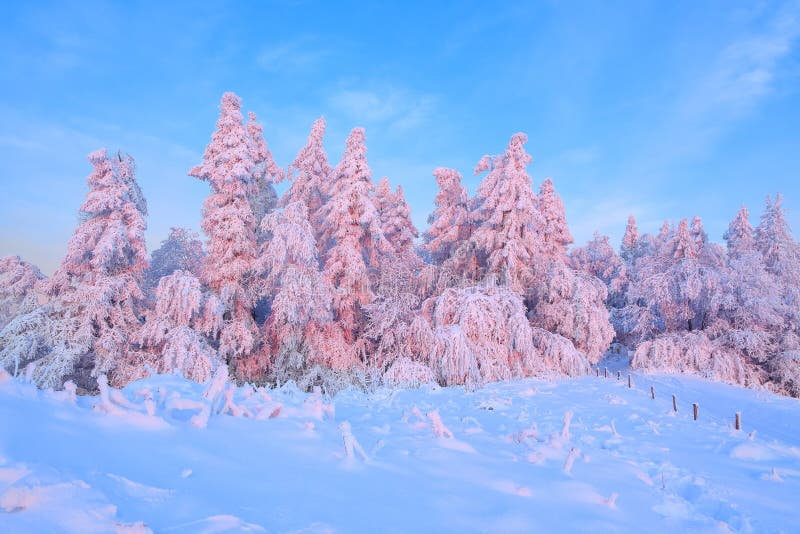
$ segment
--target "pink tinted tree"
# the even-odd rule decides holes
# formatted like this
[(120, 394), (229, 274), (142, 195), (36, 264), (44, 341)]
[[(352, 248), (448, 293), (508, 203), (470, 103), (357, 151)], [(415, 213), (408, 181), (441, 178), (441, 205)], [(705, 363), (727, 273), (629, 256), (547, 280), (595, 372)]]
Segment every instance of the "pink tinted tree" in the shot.
[(81, 221), (69, 242), (65, 257), (52, 277), (43, 283), (44, 290), (52, 299), (43, 308), (32, 313), (40, 318), (35, 329), (42, 340), (36, 349), (45, 356), (35, 362), (34, 377), (41, 386), (60, 387), (66, 378), (74, 378), (78, 366), (85, 371), (75, 380), (87, 385), (89, 372), (94, 377), (107, 372), (113, 384), (124, 384), (124, 376), (115, 372), (136, 352), (134, 340), (140, 326), (137, 306), (142, 296), (140, 285), (143, 271), (147, 264), (144, 238), (146, 205), (135, 179), (135, 166), (132, 157), (120, 154), (109, 157), (103, 148), (88, 155), (94, 169), (88, 178), (89, 192), (80, 209)]
[(217, 126), (205, 151), (202, 163), (192, 168), (188, 174), (210, 183), (211, 193), (204, 203), (202, 227), (209, 239), (202, 274), (203, 281), (218, 294), (226, 308), (225, 321), (220, 334), (219, 347), (220, 355), (228, 361), (250, 354), (257, 346), (258, 334), (252, 311), (255, 301), (253, 271), (257, 250), (255, 230), (256, 221), (248, 198), (255, 185), (254, 176), (255, 169), (251, 139), (243, 123), (240, 98), (232, 93), (225, 93), (222, 98)]
[(159, 248), (152, 252), (149, 265), (144, 275), (145, 280), (144, 287), (148, 290), (154, 290), (161, 278), (169, 275), (178, 270), (187, 271), (199, 277), (201, 273), (202, 265), (205, 254), (197, 233), (184, 228), (172, 227), (168, 236), (161, 244)]
[(439, 186), (439, 190), (435, 199), (436, 210), (428, 217), (429, 228), (423, 235), (424, 243), (423, 248), (428, 254), (432, 262), (438, 265), (450, 258), (456, 249), (470, 237), (471, 231), (469, 216), (469, 208), (466, 189), (461, 185), (461, 175), (456, 170), (445, 168), (436, 168), (433, 173)]
[(322, 366), (331, 355), (317, 352), (317, 337), (324, 335), (325, 328), (331, 319), (331, 296), (320, 272), (314, 231), (309, 221), (306, 207), (303, 202), (295, 202), (288, 205), (281, 211), (274, 212), (265, 217), (262, 223), (262, 230), (267, 237), (258, 262), (258, 271), (262, 274), (271, 307), (271, 314), (263, 329), (265, 345), (260, 362), (254, 362), (251, 375), (262, 376), (270, 368), (274, 379), (281, 383), (291, 379), (301, 383), (305, 375), (315, 366)]
[(325, 246), (323, 275), (333, 294), (333, 309), (335, 318), (342, 329), (348, 342), (352, 342), (363, 323), (363, 307), (371, 302), (374, 296), (371, 284), (371, 276), (378, 266), (379, 252), (387, 249), (378, 213), (372, 200), (373, 187), (370, 178), (371, 172), (367, 164), (366, 155), (365, 136), (363, 128), (355, 128), (348, 137), (343, 156), (333, 173), (337, 185), (321, 211), (324, 223), (321, 241)]
[(727, 252), (729, 257), (736, 257), (753, 252), (755, 249), (754, 231), (749, 221), (749, 212), (743, 204), (739, 210), (726, 231), (723, 236), (727, 246)]
[(252, 181), (249, 199), (256, 223), (259, 224), (262, 218), (277, 206), (277, 195), (273, 184), (282, 181), (284, 177), (284, 172), (275, 162), (264, 138), (263, 128), (257, 121), (255, 113), (249, 111), (246, 129), (249, 140), (250, 157), (253, 163)]
[(627, 266), (632, 266), (639, 255), (638, 253), (640, 237), (634, 216), (630, 215), (628, 219), (620, 248), (620, 256)]
[(297, 155), (290, 168), (296, 173), (292, 179), (292, 183), (281, 200), (281, 206), (287, 206), (293, 202), (303, 201), (306, 205), (310, 221), (317, 237), (321, 231), (320, 211), (329, 195), (330, 181), (333, 170), (329, 163), (323, 144), (323, 139), (326, 127), (325, 119), (321, 117), (313, 123), (306, 145)]
[[(213, 293), (204, 292), (198, 279), (189, 271), (178, 270), (160, 279), (155, 292), (155, 306), (146, 313), (145, 322), (138, 337), (142, 347), (140, 359), (158, 373), (171, 373), (177, 371), (188, 379), (203, 383), (208, 380), (222, 363), (211, 340), (216, 337), (223, 321), (223, 305)], [(130, 381), (148, 375), (142, 364), (128, 370)]]
[(767, 196), (766, 206), (755, 233), (756, 248), (762, 253), (767, 270), (788, 282), (796, 284), (800, 283), (800, 266), (798, 252), (798, 247), (792, 237), (790, 228), (784, 216), (782, 205), (782, 196), (778, 194), (774, 202)]
[(7, 256), (0, 259), (0, 330), (14, 318), (19, 315), (31, 312), (39, 305), (35, 292), (36, 287), (45, 277), (36, 266), (23, 260), (18, 256)]
[(476, 227), (470, 238), (483, 272), (498, 276), (514, 290), (520, 292), (531, 283), (533, 272), (533, 262), (543, 247), (538, 229), (541, 225), (541, 212), (537, 210), (535, 197), (532, 191), (530, 177), (527, 173), (527, 164), (533, 159), (523, 150), (528, 137), (523, 133), (514, 134), (504, 154), (495, 158), (483, 157), (475, 172), (490, 171), (479, 186), (471, 218)]
[(568, 245), (572, 243), (573, 239), (567, 225), (563, 203), (560, 197), (555, 191), (552, 180), (548, 178), (541, 184), (539, 193), (536, 197), (536, 206), (540, 216), (540, 226), (539, 231), (541, 238), (543, 255), (550, 259), (566, 259)]
[(410, 216), (410, 208), (405, 200), (402, 187), (398, 186), (393, 194), (388, 181), (384, 176), (376, 188), (375, 197), (375, 204), (381, 221), (382, 231), (395, 258), (409, 261), (413, 261), (417, 259), (413, 246), (413, 241), (419, 234), (412, 222)]
[(627, 269), (623, 261), (610, 245), (608, 236), (601, 236), (596, 231), (592, 239), (583, 247), (573, 248), (570, 252), (570, 265), (576, 269), (599, 279), (606, 285), (610, 297), (619, 301), (627, 283)]
[[(552, 259), (547, 265), (546, 270), (538, 278), (538, 283), (530, 289), (528, 296), (530, 322), (533, 326), (558, 335), (567, 340), (581, 353), (586, 362), (596, 364), (608, 348), (614, 336), (614, 331), (609, 321), (609, 314), (605, 304), (607, 293), (606, 285), (594, 275), (572, 269), (562, 261)], [(550, 338), (543, 338), (542, 342), (555, 342)], [(569, 374), (576, 374), (580, 369), (571, 369)], [(588, 365), (580, 371), (588, 373)], [(543, 353), (549, 350), (545, 347), (540, 347)]]

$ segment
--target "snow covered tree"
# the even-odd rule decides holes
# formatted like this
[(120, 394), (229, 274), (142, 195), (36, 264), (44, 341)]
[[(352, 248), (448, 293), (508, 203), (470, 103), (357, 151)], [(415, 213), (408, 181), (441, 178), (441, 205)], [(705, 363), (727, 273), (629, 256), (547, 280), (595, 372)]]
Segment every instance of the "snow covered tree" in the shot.
[(320, 210), (329, 196), (330, 180), (333, 170), (329, 163), (328, 158), (323, 146), (323, 139), (326, 127), (325, 118), (319, 118), (314, 122), (306, 145), (297, 155), (290, 168), (297, 173), (293, 176), (291, 185), (281, 200), (281, 205), (286, 206), (295, 202), (301, 201), (306, 204), (310, 220), (316, 236), (320, 234)]
[(782, 196), (778, 194), (774, 202), (768, 196), (765, 209), (755, 233), (756, 246), (763, 256), (767, 269), (772, 273), (795, 285), (800, 284), (800, 257), (798, 257), (798, 247), (791, 235), (791, 231), (783, 213), (782, 202)]
[(439, 186), (439, 190), (435, 199), (436, 208), (428, 219), (429, 228), (423, 235), (424, 243), (423, 248), (428, 254), (432, 262), (437, 265), (442, 263), (449, 258), (458, 247), (470, 237), (471, 229), (469, 214), (469, 208), (466, 189), (461, 185), (461, 175), (456, 170), (445, 168), (436, 168), (433, 173)]
[(763, 259), (765, 269), (774, 277), (774, 281), (780, 289), (783, 321), (784, 325), (775, 335), (775, 349), (766, 366), (775, 389), (783, 393), (800, 396), (800, 248), (793, 238), (782, 209), (782, 198), (779, 193), (774, 202), (768, 196), (765, 209), (755, 233), (756, 247)]
[(731, 222), (723, 237), (727, 245), (727, 252), (729, 257), (738, 257), (744, 254), (752, 253), (755, 249), (755, 242), (753, 229), (749, 221), (749, 212), (743, 204), (735, 217)]
[(249, 199), (256, 182), (253, 176), (257, 170), (253, 157), (253, 143), (244, 125), (239, 97), (232, 93), (225, 93), (222, 98), (217, 126), (205, 151), (202, 163), (190, 170), (189, 175), (210, 182), (211, 194), (204, 203), (202, 227), (209, 239), (202, 274), (203, 281), (218, 294), (226, 308), (225, 319), (220, 335), (219, 350), (222, 357), (229, 361), (253, 352), (257, 346), (258, 336), (257, 327), (252, 314), (255, 301), (253, 270), (257, 252), (255, 219)]
[(364, 334), (373, 344), (369, 351), (369, 364), (383, 372), (387, 370), (403, 359), (407, 360), (393, 371), (393, 381), (404, 381), (401, 371), (413, 370), (417, 374), (420, 370), (419, 365), (411, 365), (410, 361), (416, 362), (423, 366), (427, 359), (427, 353), (432, 343), (429, 324), (420, 322), (419, 311), (422, 289), (418, 286), (424, 282), (417, 274), (415, 266), (409, 262), (395, 261), (388, 261), (381, 267), (380, 275), (375, 291), (376, 297), (372, 304), (366, 306), (368, 322)]
[(568, 229), (563, 203), (560, 197), (555, 191), (552, 181), (548, 178), (541, 184), (539, 193), (536, 197), (536, 207), (540, 215), (540, 225), (539, 232), (541, 237), (543, 256), (552, 259), (566, 259), (568, 245), (572, 243), (573, 239)]
[(573, 344), (578, 351), (583, 354), (588, 363), (597, 363), (610, 344), (614, 336), (614, 331), (609, 321), (609, 314), (605, 304), (607, 290), (603, 281), (591, 274), (574, 270), (561, 261), (553, 260), (547, 264), (547, 268), (535, 286), (531, 288), (528, 296), (530, 321), (533, 326), (561, 336)]
[(640, 238), (636, 221), (633, 215), (629, 215), (625, 231), (620, 248), (620, 256), (629, 268), (634, 264), (635, 260), (638, 256), (639, 242)]
[[(606, 302), (609, 313), (609, 318), (614, 329), (616, 340), (623, 343), (630, 329), (628, 317), (626, 313), (627, 293), (629, 282), (628, 268), (626, 262), (614, 251), (609, 242), (609, 238), (595, 233), (594, 238), (588, 242), (586, 246), (573, 248), (570, 253), (570, 265), (577, 270), (597, 278), (605, 284), (607, 293)], [(636, 246), (637, 239), (631, 239), (630, 243), (634, 251)]]
[(358, 330), (363, 323), (363, 307), (371, 302), (374, 296), (371, 285), (371, 275), (378, 266), (379, 252), (387, 250), (379, 216), (372, 199), (373, 186), (370, 180), (371, 172), (367, 164), (366, 155), (365, 136), (363, 128), (354, 128), (348, 138), (343, 156), (333, 173), (337, 186), (321, 211), (324, 223), (321, 241), (324, 245), (325, 261), (323, 275), (333, 294), (333, 309), (335, 318), (345, 333), (348, 342), (353, 341)]
[(481, 183), (474, 201), (475, 207), (470, 216), (476, 227), (470, 238), (471, 245), (477, 255), (484, 274), (496, 275), (513, 289), (520, 292), (531, 283), (533, 272), (533, 262), (542, 249), (542, 244), (538, 230), (543, 222), (531, 187), (531, 180), (526, 169), (532, 158), (523, 150), (528, 137), (523, 132), (513, 135), (504, 155), (495, 157), (484, 157), (476, 168), (476, 173), (490, 171)]
[(277, 194), (272, 184), (282, 181), (284, 177), (284, 172), (274, 161), (263, 135), (263, 128), (257, 121), (255, 113), (249, 111), (246, 129), (250, 145), (250, 158), (253, 162), (252, 181), (249, 199), (256, 223), (259, 224), (262, 218), (277, 206)]
[(207, 381), (222, 363), (211, 341), (217, 334), (222, 324), (223, 306), (215, 294), (204, 292), (198, 279), (190, 271), (177, 270), (160, 279), (155, 294), (155, 307), (147, 312), (145, 322), (138, 337), (143, 350), (137, 356), (139, 361), (127, 371), (131, 381), (148, 375), (143, 365), (148, 365), (157, 373), (170, 373), (177, 371), (187, 378), (202, 383)]
[(33, 311), (38, 305), (35, 289), (38, 283), (45, 278), (38, 267), (23, 260), (18, 256), (7, 256), (0, 259), (0, 330), (10, 322), (14, 317)]
[(410, 218), (410, 209), (404, 198), (402, 187), (398, 185), (396, 192), (392, 192), (388, 179), (384, 177), (379, 183), (375, 192), (375, 205), (381, 221), (382, 231), (395, 257), (409, 260), (416, 259), (416, 254), (413, 248), (413, 240), (419, 235)]
[(487, 382), (539, 374), (545, 371), (544, 364), (534, 346), (531, 328), (525, 315), (525, 307), (520, 296), (505, 287), (493, 285), (490, 279), (477, 286), (462, 288), (447, 288), (435, 301), (431, 315), (431, 326), (433, 333), (433, 344), (429, 364), (442, 384), (447, 385), (465, 384), (469, 387), (477, 387)]
[(573, 268), (598, 278), (606, 285), (612, 305), (620, 305), (624, 297), (623, 292), (627, 283), (627, 269), (623, 261), (610, 245), (608, 236), (601, 236), (596, 231), (592, 239), (583, 247), (576, 247), (570, 251), (570, 264)]
[(692, 218), (690, 230), (690, 233), (698, 249), (699, 250), (703, 248), (708, 241), (708, 236), (703, 227), (702, 220), (699, 216), (696, 215)]
[(720, 282), (719, 266), (715, 256), (701, 255), (703, 251), (693, 237), (684, 218), (674, 233), (657, 254), (642, 258), (637, 270), (637, 279), (632, 291), (633, 299), (644, 302), (645, 313), (639, 326), (642, 333), (646, 338), (650, 333), (702, 330), (711, 324), (715, 317), (714, 295), (718, 289)]
[(347, 367), (351, 362), (344, 364), (335, 360), (341, 353), (319, 352), (320, 337), (328, 333), (327, 326), (331, 319), (331, 296), (319, 270), (316, 242), (305, 204), (299, 200), (266, 216), (262, 222), (262, 230), (266, 237), (258, 262), (258, 271), (263, 277), (265, 286), (264, 291), (270, 302), (271, 312), (263, 330), (265, 343), (261, 354), (248, 360), (249, 377), (263, 377), (269, 369), (273, 378), (280, 383), (292, 379), (301, 384), (312, 369), (330, 366)]
[(204, 255), (202, 244), (196, 232), (183, 228), (173, 227), (165, 240), (161, 242), (161, 246), (152, 252), (149, 266), (145, 272), (143, 288), (147, 291), (153, 291), (162, 277), (167, 276), (178, 270), (190, 272), (196, 276), (200, 276)]
[(582, 247), (576, 247), (570, 251), (570, 267), (595, 277), (605, 284), (608, 292), (607, 302), (609, 307), (620, 308), (625, 305), (625, 293), (628, 283), (628, 270), (623, 260), (616, 253), (608, 240), (608, 236), (602, 236), (595, 231), (593, 238)]
[(42, 284), (44, 292), (51, 298), (46, 304), (10, 323), (5, 329), (16, 334), (14, 342), (7, 345), (0, 341), (0, 363), (5, 367), (14, 366), (15, 371), (27, 364), (35, 364), (33, 375), (39, 385), (46, 387), (60, 387), (66, 378), (74, 378), (86, 387), (92, 387), (88, 375), (109, 374), (113, 384), (121, 384), (125, 381), (115, 374), (118, 365), (135, 352), (134, 338), (140, 327), (137, 305), (142, 296), (140, 285), (143, 271), (146, 266), (146, 253), (144, 237), (146, 205), (135, 180), (135, 166), (131, 157), (120, 154), (108, 157), (106, 151), (102, 149), (88, 155), (94, 169), (88, 178), (89, 191), (80, 211), (80, 222), (68, 245), (66, 256), (53, 276)]

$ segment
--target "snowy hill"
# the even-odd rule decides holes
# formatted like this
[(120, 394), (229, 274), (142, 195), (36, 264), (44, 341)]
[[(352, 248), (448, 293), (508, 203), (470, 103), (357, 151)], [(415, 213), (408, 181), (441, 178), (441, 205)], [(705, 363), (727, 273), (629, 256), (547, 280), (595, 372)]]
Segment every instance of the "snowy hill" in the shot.
[[(459, 387), (380, 392), (370, 395), (346, 390), (330, 400), (289, 387), (270, 391), (202, 385), (162, 374), (94, 398), (42, 391), (17, 380), (0, 380), (0, 532), (380, 532), (442, 531), (521, 532), (544, 531), (599, 532), (733, 531), (775, 532), (796, 530), (800, 489), (800, 401), (685, 377), (634, 375), (631, 390), (626, 379), (588, 377), (552, 382), (531, 379), (494, 384), (470, 393)], [(735, 410), (742, 413), (743, 431), (732, 429)], [(692, 402), (700, 404), (699, 421), (692, 420)], [(672, 412), (672, 394), (678, 397), (678, 414)]]

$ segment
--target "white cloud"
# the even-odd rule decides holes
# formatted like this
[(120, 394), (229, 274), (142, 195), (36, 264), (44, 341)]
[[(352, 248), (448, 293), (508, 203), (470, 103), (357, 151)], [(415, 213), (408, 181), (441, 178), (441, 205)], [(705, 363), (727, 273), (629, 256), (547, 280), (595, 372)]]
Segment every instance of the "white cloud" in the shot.
[(329, 104), (349, 118), (358, 122), (368, 124), (386, 124), (389, 129), (401, 132), (410, 130), (426, 122), (433, 111), (436, 99), (430, 95), (416, 94), (404, 89), (392, 88), (384, 88), (376, 90), (354, 89), (344, 89), (333, 94), (329, 99)]
[(294, 71), (306, 69), (314, 66), (322, 59), (330, 53), (325, 49), (313, 47), (313, 39), (309, 37), (303, 37), (295, 40), (275, 43), (262, 49), (256, 59), (257, 64), (264, 69), (272, 72), (285, 71)]
[(662, 134), (655, 144), (659, 146), (653, 151), (661, 151), (664, 138), (672, 140), (673, 156), (690, 155), (703, 152), (713, 145), (720, 136), (737, 122), (752, 113), (762, 101), (774, 92), (776, 82), (782, 74), (785, 61), (791, 53), (800, 34), (800, 12), (797, 8), (798, 4), (787, 4), (763, 24), (753, 23), (754, 29), (732, 41), (721, 50), (704, 75), (687, 82), (684, 90), (671, 106), (665, 108), (671, 111), (657, 130)]
[(747, 35), (730, 44), (722, 51), (715, 65), (686, 104), (686, 113), (711, 113), (715, 111), (727, 112), (728, 116), (732, 118), (749, 111), (754, 104), (772, 91), (773, 82), (780, 63), (791, 51), (794, 43), (800, 34), (800, 21), (792, 10), (784, 9), (768, 22), (764, 30)]

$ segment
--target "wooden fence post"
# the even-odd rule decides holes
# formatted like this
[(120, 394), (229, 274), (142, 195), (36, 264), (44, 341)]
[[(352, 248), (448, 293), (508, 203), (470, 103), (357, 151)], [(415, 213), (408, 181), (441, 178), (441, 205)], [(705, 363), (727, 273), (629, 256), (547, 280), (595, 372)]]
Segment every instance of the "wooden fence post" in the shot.
[(694, 420), (698, 420), (699, 405), (697, 403), (693, 403), (693, 412)]
[(608, 378), (608, 370), (606, 366), (604, 369), (604, 378)]
[(617, 374), (617, 379), (620, 380), (621, 380), (621, 371), (618, 371)]
[(599, 368), (596, 368), (596, 376), (599, 377)]
[(677, 409), (677, 403), (676, 396), (674, 395), (672, 395), (673, 411), (675, 412), (679, 411)]
[(632, 379), (630, 373), (628, 376), (628, 387), (629, 389), (632, 388)]
[(654, 386), (651, 386), (650, 390), (651, 394), (651, 397), (654, 401), (655, 397), (655, 393)]
[(735, 429), (737, 430), (741, 430), (741, 416), (740, 412), (736, 412), (735, 415)]

